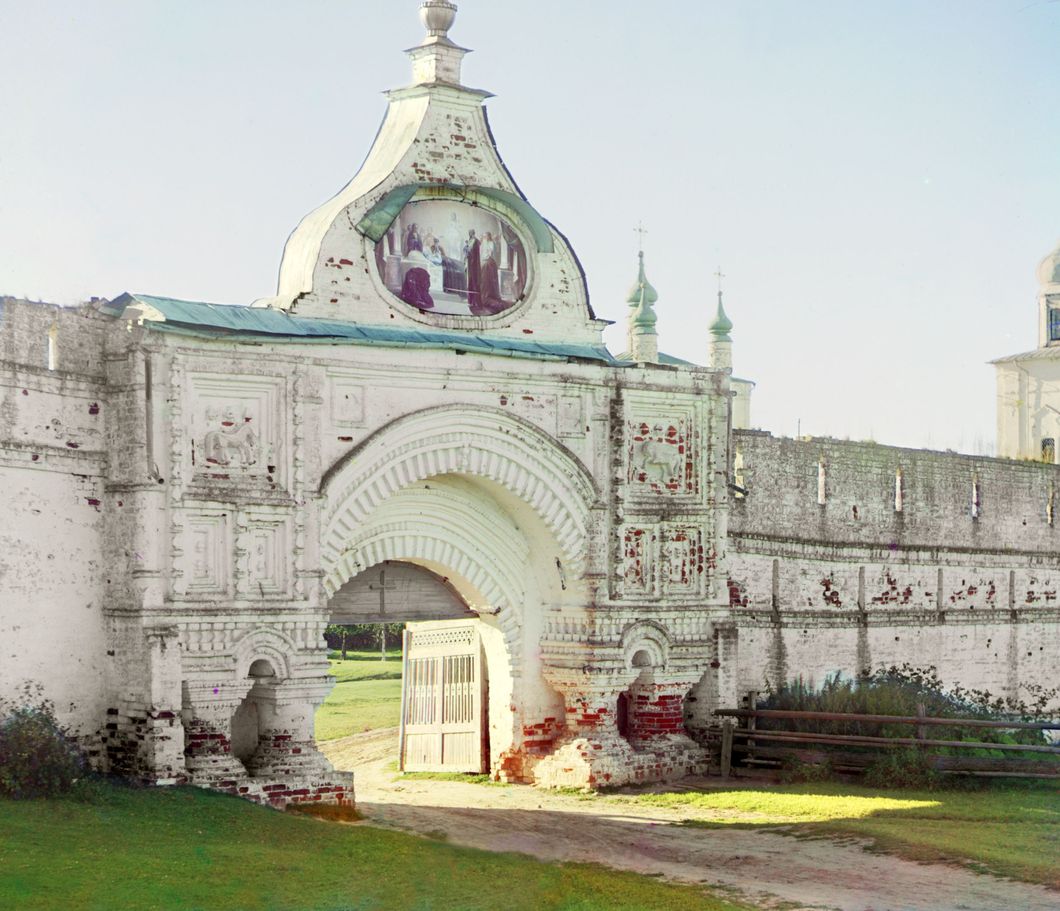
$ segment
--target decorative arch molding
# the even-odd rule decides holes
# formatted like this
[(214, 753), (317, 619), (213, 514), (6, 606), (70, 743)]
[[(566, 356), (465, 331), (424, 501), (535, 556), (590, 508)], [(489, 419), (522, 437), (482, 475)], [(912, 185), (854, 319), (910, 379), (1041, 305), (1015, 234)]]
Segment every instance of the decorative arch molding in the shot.
[(638, 652), (647, 652), (652, 667), (657, 671), (665, 671), (667, 668), (672, 637), (662, 624), (652, 621), (638, 621), (623, 629), (620, 645), (626, 670), (637, 671), (641, 668), (633, 660)]
[(278, 683), (291, 677), (290, 660), (298, 651), (298, 647), (294, 641), (280, 631), (266, 627), (258, 627), (244, 634), (235, 644), (233, 650), (236, 681), (242, 681), (249, 677), (251, 664), (260, 659), (266, 659), (272, 666)]
[(374, 510), (395, 493), (419, 481), (443, 475), (469, 475), (485, 477), (508, 489), (537, 513), (554, 536), (568, 563), (580, 568), (585, 558), (592, 510), (600, 496), (590, 473), (572, 452), (532, 424), (502, 411), (462, 405), (429, 409), (400, 418), (362, 443), (325, 474), (320, 489), (326, 499), (321, 544), (326, 576)]
[(434, 567), (444, 567), (449, 580), (474, 611), (493, 615), (506, 643), (507, 657), (513, 674), (517, 673), (521, 653), (522, 609), (525, 599), (525, 575), (529, 558), (529, 545), (516, 526), (501, 512), (484, 508), (470, 499), (468, 490), (420, 486), (398, 492), (370, 516), (368, 521), (350, 536), (337, 561), (326, 569), (324, 584), (328, 596), (365, 570), (386, 561), (405, 561)]

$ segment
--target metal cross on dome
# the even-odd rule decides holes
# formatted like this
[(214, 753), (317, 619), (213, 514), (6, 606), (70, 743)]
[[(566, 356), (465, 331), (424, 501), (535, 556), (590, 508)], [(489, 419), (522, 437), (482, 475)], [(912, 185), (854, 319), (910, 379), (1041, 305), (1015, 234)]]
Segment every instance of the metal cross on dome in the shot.
[(718, 280), (718, 290), (720, 296), (723, 290), (723, 279), (727, 277), (722, 271), (720, 265), (715, 275)]
[(638, 222), (638, 226), (633, 231), (639, 235), (639, 252), (643, 253), (643, 244), (644, 236), (649, 233), (647, 229), (644, 228), (642, 222)]

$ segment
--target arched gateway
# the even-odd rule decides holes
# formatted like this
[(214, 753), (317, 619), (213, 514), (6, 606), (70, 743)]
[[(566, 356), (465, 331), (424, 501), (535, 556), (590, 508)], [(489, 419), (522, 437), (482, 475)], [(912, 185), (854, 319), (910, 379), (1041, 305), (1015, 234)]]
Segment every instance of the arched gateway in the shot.
[[(709, 368), (659, 354), (655, 327), (658, 298), (643, 260), (627, 300), (604, 302), (613, 317), (625, 310), (628, 351), (616, 358), (606, 349), (579, 262), (565, 237), (534, 208), (503, 164), (485, 113), (487, 93), (461, 84), (462, 49), (447, 37), (457, 10), (448, 0), (423, 0), (424, 42), (411, 50), (412, 84), (389, 93), (386, 116), (362, 168), (335, 197), (304, 218), (286, 241), (276, 297), (238, 308), (131, 294), (74, 309), (0, 298), (0, 467), (13, 563), (0, 576), (0, 697), (16, 698), (26, 680), (37, 681), (102, 768), (154, 782), (191, 782), (272, 803), (352, 801), (351, 776), (335, 771), (314, 742), (314, 714), (331, 689), (324, 633), (331, 619), (387, 617), (387, 586), (404, 586), (406, 620), (451, 617), (458, 631), (413, 627), (404, 727), (413, 763), (487, 767), (497, 779), (579, 787), (667, 778), (703, 768), (706, 753), (685, 731), (706, 742), (713, 707), (735, 704), (738, 692), (799, 674), (854, 673), (898, 663), (936, 664), (946, 681), (1013, 697), (1054, 674), (1060, 574), (1054, 510), (1060, 467), (826, 440), (786, 440), (747, 430), (751, 383), (732, 378), (732, 325), (720, 303), (709, 331)], [(1026, 459), (1055, 458), (1056, 421), (1042, 418), (1060, 342), (1060, 253), (1040, 267), (1040, 349), (998, 361), (1000, 451)], [(543, 124), (544, 152), (564, 161), (563, 138)], [(55, 648), (71, 657), (57, 670)]]
[[(333, 769), (314, 743), (314, 713), (331, 689), (323, 634), (332, 620), (455, 618), (464, 632), (439, 634), (413, 626), (405, 719), (407, 755), (460, 757), (504, 780), (580, 786), (667, 777), (702, 768), (705, 754), (683, 731), (682, 703), (693, 684), (714, 699), (732, 698), (736, 669), (725, 580), (726, 480), (732, 389), (728, 370), (659, 364), (654, 349), (654, 294), (642, 271), (631, 301), (631, 357), (616, 359), (606, 350), (578, 260), (567, 242), (528, 202), (500, 160), (482, 105), (488, 94), (460, 84), (461, 49), (447, 38), (453, 5), (431, 0), (423, 5), (430, 33), (412, 52), (414, 84), (390, 94), (386, 118), (364, 166), (340, 194), (303, 220), (286, 242), (277, 297), (246, 307), (225, 307), (128, 294), (93, 309), (91, 325), (107, 349), (107, 484), (100, 507), (110, 557), (104, 615), (108, 660), (99, 734), (109, 768), (154, 781), (189, 781), (273, 803), (352, 800), (350, 777)], [(431, 712), (433, 666), (459, 689), (443, 726)], [(387, 613), (387, 585), (404, 586), (403, 614)]]

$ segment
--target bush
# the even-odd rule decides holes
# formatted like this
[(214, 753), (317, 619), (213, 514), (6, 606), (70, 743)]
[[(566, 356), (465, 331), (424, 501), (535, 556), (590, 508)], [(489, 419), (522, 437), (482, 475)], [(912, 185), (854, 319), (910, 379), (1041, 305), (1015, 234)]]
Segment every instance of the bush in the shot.
[(38, 696), (38, 701), (18, 706), (0, 701), (0, 795), (21, 799), (53, 796), (69, 792), (85, 772), (85, 763), (80, 753), (54, 715), (54, 706)]
[(836, 774), (830, 760), (826, 758), (823, 762), (805, 762), (795, 758), (788, 758), (783, 761), (780, 776), (782, 783), (812, 783), (832, 780)]
[[(927, 717), (951, 720), (955, 723), (925, 727), (926, 740), (1038, 745), (1049, 742), (1045, 731), (960, 727), (961, 720), (1040, 721), (1047, 715), (1046, 709), (1056, 698), (1058, 690), (1032, 686), (1023, 687), (1028, 699), (997, 698), (984, 691), (945, 687), (934, 669), (904, 665), (884, 669), (852, 679), (838, 673), (826, 676), (820, 688), (799, 678), (758, 700), (757, 708), (789, 711), (915, 717), (921, 707)], [(828, 774), (828, 761), (841, 768), (866, 766), (865, 783), (883, 788), (964, 788), (978, 784), (975, 779), (942, 774), (933, 768), (932, 757), (997, 757), (997, 752), (971, 746), (931, 747), (929, 756), (924, 749), (830, 743), (815, 746), (827, 759), (820, 771), (797, 763), (781, 772), (789, 780), (819, 780), (803, 776)], [(917, 731), (912, 725), (817, 719), (757, 719), (758, 730), (779, 730), (814, 734), (879, 737), (890, 739), (912, 739)]]
[[(918, 706), (923, 706), (927, 716), (941, 718), (1023, 721), (1043, 720), (1046, 706), (1056, 698), (1058, 691), (1026, 686), (1031, 704), (1017, 700), (996, 698), (984, 691), (967, 690), (959, 686), (946, 689), (933, 667), (926, 669), (905, 665), (890, 667), (853, 679), (837, 674), (827, 676), (819, 688), (799, 678), (759, 700), (757, 708), (802, 711), (907, 716), (916, 716)], [(816, 733), (894, 737), (911, 737), (914, 731), (908, 725), (880, 725), (867, 723), (785, 719), (781, 721), (759, 720), (758, 726), (763, 729), (776, 728)], [(975, 732), (975, 739), (987, 742), (1042, 744), (1048, 740), (1043, 732), (1032, 730), (1017, 731), (982, 729)], [(959, 740), (967, 735), (959, 727), (932, 727), (930, 739)]]
[(867, 786), (886, 789), (893, 788), (904, 788), (924, 790), (934, 790), (942, 784), (942, 776), (932, 767), (928, 758), (923, 752), (915, 748), (888, 750), (881, 754), (865, 771), (864, 781)]

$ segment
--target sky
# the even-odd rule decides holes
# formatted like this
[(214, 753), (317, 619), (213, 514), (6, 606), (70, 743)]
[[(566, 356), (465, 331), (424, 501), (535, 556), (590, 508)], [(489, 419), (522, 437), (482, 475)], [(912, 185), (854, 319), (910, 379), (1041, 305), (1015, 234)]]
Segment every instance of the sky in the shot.
[[(1060, 2), (1056, 0), (889, 0), (885, 2), (664, 0), (651, 4), (612, 0), (462, 0), (451, 38), (475, 51), (464, 63), (464, 83), (496, 93), (487, 108), (502, 156), (529, 201), (569, 238), (586, 271), (593, 308), (603, 318), (620, 321), (636, 270), (637, 224), (644, 223), (647, 273), (657, 290), (661, 350), (704, 364), (720, 266), (733, 333), (736, 374), (756, 381), (751, 422), (778, 435), (828, 436), (990, 454), (995, 438), (994, 376), (988, 360), (1036, 347), (1036, 265), (1060, 240)], [(0, 293), (67, 304), (132, 291), (229, 304), (273, 295), (283, 242), (302, 216), (339, 191), (362, 163), (386, 109), (382, 91), (409, 83), (409, 63), (401, 51), (422, 40), (417, 0), (0, 0)], [(621, 324), (605, 334), (613, 352), (624, 348)]]

